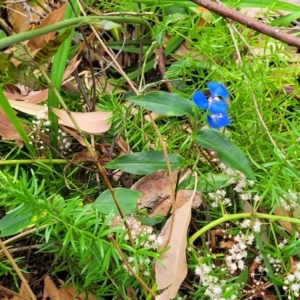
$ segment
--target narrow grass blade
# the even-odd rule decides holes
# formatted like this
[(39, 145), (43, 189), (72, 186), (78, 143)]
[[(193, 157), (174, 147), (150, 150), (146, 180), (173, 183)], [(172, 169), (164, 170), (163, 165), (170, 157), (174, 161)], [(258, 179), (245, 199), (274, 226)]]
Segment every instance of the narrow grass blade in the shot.
[(35, 152), (33, 148), (29, 143), (29, 139), (22, 125), (11, 106), (9, 102), (5, 96), (2, 90), (0, 88), (0, 107), (9, 119), (15, 128), (25, 145), (32, 157), (33, 156)]

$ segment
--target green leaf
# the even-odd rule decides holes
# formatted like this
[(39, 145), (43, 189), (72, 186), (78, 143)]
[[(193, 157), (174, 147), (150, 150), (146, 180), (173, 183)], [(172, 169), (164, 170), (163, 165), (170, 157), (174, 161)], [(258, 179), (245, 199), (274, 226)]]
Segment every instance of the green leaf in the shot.
[(136, 216), (136, 219), (140, 221), (142, 225), (153, 226), (160, 223), (166, 219), (166, 217), (162, 215), (157, 215), (151, 218), (149, 217)]
[(242, 151), (231, 141), (224, 135), (218, 131), (210, 129), (203, 129), (197, 133), (196, 138), (196, 143), (205, 148), (211, 149), (217, 152), (218, 156), (222, 163), (231, 168), (235, 170), (238, 170), (245, 174), (249, 179), (255, 180), (255, 176), (251, 168), (248, 160)]
[(298, 11), (293, 13), (292, 13), (282, 17), (280, 17), (271, 22), (271, 25), (274, 26), (287, 26), (292, 22), (300, 18), (300, 11)]
[[(126, 215), (138, 212), (136, 205), (136, 203), (141, 194), (140, 192), (123, 188), (115, 188), (114, 190), (116, 198), (117, 198), (121, 207), (123, 211)], [(110, 190), (106, 190), (99, 195), (92, 206), (104, 214), (110, 214), (112, 211), (115, 215), (119, 215), (119, 212), (112, 196)]]
[(157, 92), (152, 92), (131, 97), (130, 96), (127, 100), (147, 109), (158, 113), (162, 115), (169, 116), (180, 116), (188, 114), (189, 115), (194, 115), (193, 110), (194, 104), (189, 100), (179, 95), (174, 93), (170, 93), (162, 91)]
[[(105, 168), (112, 169), (119, 169), (126, 172), (133, 174), (145, 175), (153, 173), (158, 170), (167, 169), (166, 161), (162, 152), (158, 151), (142, 151), (144, 152), (139, 152), (122, 156), (121, 156), (110, 162), (105, 165)], [(181, 156), (177, 154), (168, 154), (169, 161), (172, 168), (173, 169), (179, 168), (183, 160)]]
[(0, 230), (1, 232), (0, 237), (4, 237), (13, 235), (18, 233), (25, 228), (30, 224), (34, 215), (34, 211), (33, 208), (31, 208), (24, 210), (24, 205), (22, 205), (7, 214), (0, 220)]

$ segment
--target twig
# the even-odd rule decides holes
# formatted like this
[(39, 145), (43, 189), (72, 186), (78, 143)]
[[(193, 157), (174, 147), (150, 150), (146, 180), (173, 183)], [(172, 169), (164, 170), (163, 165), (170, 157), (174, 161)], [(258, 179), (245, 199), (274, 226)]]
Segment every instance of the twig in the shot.
[(205, 8), (218, 14), (223, 17), (228, 18), (237, 22), (247, 27), (255, 30), (269, 36), (281, 41), (291, 46), (296, 46), (294, 47), (300, 48), (300, 38), (294, 36), (290, 34), (286, 33), (279, 29), (274, 27), (270, 26), (246, 16), (239, 12), (233, 9), (228, 8), (224, 5), (218, 4), (208, 0), (193, 0), (191, 1)]
[(112, 234), (109, 234), (108, 237), (115, 248), (121, 257), (123, 262), (126, 266), (128, 270), (132, 275), (132, 276), (136, 278), (143, 287), (144, 287), (155, 299), (156, 295), (135, 272), (131, 266), (128, 262), (126, 258)]
[[(247, 47), (251, 53), (253, 57), (256, 57), (256, 55), (249, 44), (247, 42), (242, 35), (232, 23), (225, 17), (225, 19), (227, 22), (228, 27), (230, 31), (234, 45), (236, 49), (236, 52), (238, 56), (240, 64), (243, 65), (243, 61), (236, 42), (233, 32), (234, 30), (235, 32)], [(262, 115), (258, 106), (257, 100), (255, 95), (254, 92), (251, 92), (255, 110), (260, 122), (269, 138), (275, 149), (278, 149), (280, 153), (282, 159), (285, 160), (285, 156), (282, 152), (277, 145), (270, 132), (266, 124), (263, 119)], [(246, 81), (249, 83), (250, 81), (249, 77), (245, 72)], [(292, 167), (293, 167), (291, 163), (287, 160), (288, 164)], [(220, 1), (216, 0), (216, 1), (222, 5)]]
[(0, 246), (3, 252), (7, 258), (10, 262), (17, 275), (18, 275), (20, 279), (30, 296), (32, 300), (36, 300), (36, 298), (30, 287), (22, 273), (17, 265), (14, 260), (10, 253), (7, 249), (3, 243), (1, 239), (0, 240)]
[[(158, 49), (157, 53), (158, 55), (158, 68), (160, 73), (162, 77), (163, 78), (166, 72), (165, 62), (164, 51), (164, 47), (162, 46), (161, 45)], [(173, 92), (172, 87), (172, 85), (170, 81), (165, 81), (165, 85), (166, 85), (168, 91), (171, 93)]]

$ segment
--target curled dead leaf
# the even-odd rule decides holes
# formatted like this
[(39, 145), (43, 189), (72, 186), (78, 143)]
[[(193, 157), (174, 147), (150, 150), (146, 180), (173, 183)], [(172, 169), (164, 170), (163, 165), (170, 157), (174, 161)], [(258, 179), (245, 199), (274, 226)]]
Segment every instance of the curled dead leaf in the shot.
[[(278, 207), (274, 209), (274, 214), (280, 216), (285, 216), (289, 217), (298, 218), (300, 217), (300, 207), (296, 208), (293, 212), (285, 210), (286, 209)], [(296, 228), (297, 231), (300, 232), (300, 225), (297, 226), (290, 223), (289, 222), (279, 221), (280, 225), (284, 228), (290, 233), (294, 232), (293, 231), (293, 228)]]
[(81, 130), (85, 133), (97, 135), (98, 134), (108, 131), (111, 125), (108, 120), (112, 113), (110, 112), (97, 111), (93, 112), (68, 112), (62, 109), (52, 108), (53, 113), (58, 116), (60, 120), (60, 124), (76, 129), (76, 128), (70, 117), (71, 114), (76, 121)]
[[(35, 28), (41, 28), (58, 22), (62, 20), (64, 15), (66, 4), (65, 4), (60, 7), (60, 8), (53, 11), (47, 15), (40, 25)], [(28, 44), (28, 48), (29, 47), (31, 51), (41, 48), (55, 36), (56, 32), (55, 31), (31, 39)]]
[(48, 96), (48, 90), (46, 89), (42, 90), (36, 91), (31, 91), (28, 95), (24, 95), (16, 93), (13, 93), (4, 91), (4, 93), (6, 97), (9, 101), (14, 100), (21, 100), (28, 103), (32, 103), (36, 104), (44, 101), (47, 100)]
[[(69, 114), (71, 114), (76, 121), (79, 126), (84, 133), (93, 134), (99, 134), (108, 131), (111, 125), (108, 120), (111, 116), (113, 112), (105, 112), (101, 111), (91, 112), (66, 112), (65, 110), (54, 108), (52, 108), (53, 113), (57, 115), (59, 119), (59, 124), (75, 129), (76, 128), (71, 119)], [(37, 116), (44, 108), (44, 106), (36, 104), (23, 101), (10, 100), (10, 103), (13, 108), (27, 114)]]
[[(169, 177), (166, 170), (161, 170), (152, 174), (144, 176), (130, 188), (139, 191), (143, 194), (137, 202), (137, 207), (139, 210), (145, 208), (149, 211), (149, 217), (153, 217), (157, 215), (167, 215), (169, 211), (171, 206), (170, 193), (171, 186)], [(177, 209), (184, 205), (190, 198), (194, 192), (190, 190), (178, 190), (176, 197), (176, 204), (175, 209)], [(197, 192), (194, 198), (193, 197), (192, 207), (195, 208), (199, 207), (202, 202), (201, 194)], [(173, 178), (176, 178), (178, 175), (178, 171), (174, 170), (173, 173)]]
[[(0, 108), (0, 135), (2, 138), (2, 140), (10, 141), (13, 140), (20, 148), (23, 147), (23, 143), (20, 137), (15, 128), (9, 119)], [(24, 128), (26, 132), (30, 132), (30, 130), (29, 126), (22, 122), (21, 121), (23, 128)]]
[[(175, 211), (174, 222), (168, 246), (170, 248), (160, 256), (160, 262), (155, 264), (156, 281), (158, 285), (158, 290), (164, 290), (160, 295), (156, 297), (156, 300), (167, 300), (175, 298), (181, 285), (187, 274), (186, 250), (187, 240), (187, 232), (191, 217), (192, 199), (189, 199), (184, 205)], [(169, 236), (171, 228), (171, 217), (170, 217), (163, 228), (160, 236), (163, 238), (163, 244), (166, 242)]]

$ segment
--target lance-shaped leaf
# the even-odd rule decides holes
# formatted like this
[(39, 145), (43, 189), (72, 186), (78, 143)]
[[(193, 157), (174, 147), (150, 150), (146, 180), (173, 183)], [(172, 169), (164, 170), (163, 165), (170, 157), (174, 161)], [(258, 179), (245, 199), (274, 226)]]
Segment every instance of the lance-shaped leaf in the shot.
[[(141, 195), (141, 193), (137, 191), (124, 188), (115, 188), (114, 191), (116, 197), (125, 215), (139, 212), (138, 211), (136, 205), (137, 200)], [(115, 215), (119, 215), (119, 212), (109, 189), (100, 194), (94, 203), (93, 206), (103, 214), (110, 214), (112, 211)]]
[(174, 93), (170, 93), (162, 91), (157, 92), (152, 92), (131, 97), (127, 99), (131, 102), (149, 110), (156, 112), (162, 115), (169, 116), (180, 116), (188, 114), (189, 115), (193, 115), (193, 110), (194, 104), (190, 101), (184, 98), (179, 95)]
[(218, 131), (210, 129), (201, 129), (197, 134), (195, 139), (196, 143), (205, 148), (213, 150), (217, 152), (218, 156), (222, 163), (223, 163), (228, 167), (232, 169), (240, 171), (246, 175), (250, 179), (255, 180), (255, 176), (251, 168), (248, 160), (242, 151), (231, 141), (224, 135)]
[[(150, 174), (162, 169), (167, 169), (167, 165), (163, 153), (159, 151), (146, 151), (142, 152), (139, 152), (121, 156), (110, 162), (105, 165), (105, 168), (112, 169), (119, 169), (126, 172), (133, 174), (137, 174), (142, 175)], [(177, 154), (168, 154), (168, 158), (172, 169), (179, 168), (183, 160), (181, 156)]]

